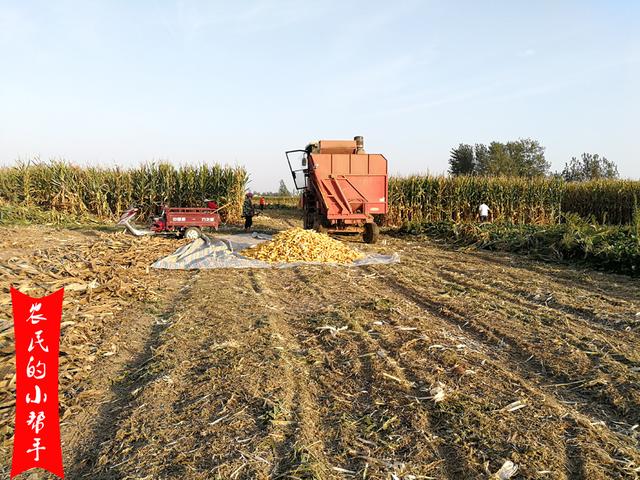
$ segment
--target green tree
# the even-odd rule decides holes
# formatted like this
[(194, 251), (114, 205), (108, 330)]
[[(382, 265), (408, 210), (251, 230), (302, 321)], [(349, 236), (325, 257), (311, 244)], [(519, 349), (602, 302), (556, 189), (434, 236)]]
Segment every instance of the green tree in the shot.
[(598, 179), (611, 179), (620, 177), (615, 163), (602, 156), (584, 152), (579, 160), (573, 156), (570, 162), (566, 163), (561, 176), (567, 181), (584, 181)]
[(475, 163), (473, 147), (470, 145), (461, 143), (459, 146), (451, 150), (449, 161), (449, 170), (450, 174), (455, 176), (460, 175), (469, 175), (474, 173)]
[(482, 144), (475, 144), (474, 151), (475, 169), (475, 173), (482, 175), (485, 175), (488, 170), (490, 161), (489, 149), (486, 145)]
[(495, 141), (490, 143), (488, 147), (478, 143), (475, 148), (475, 161), (477, 173), (481, 175), (494, 176), (522, 176), (529, 177), (542, 176), (548, 173), (550, 165), (545, 158), (544, 149), (538, 141), (526, 138), (504, 143)]
[(517, 175), (515, 166), (512, 158), (511, 158), (509, 150), (506, 145), (500, 142), (492, 141), (487, 150), (488, 156), (483, 169), (480, 173), (489, 176), (512, 176)]
[(508, 142), (506, 146), (513, 163), (513, 167), (515, 170), (515, 175), (528, 177), (543, 176), (549, 173), (550, 163), (545, 159), (544, 148), (537, 140), (526, 138), (515, 141)]
[(549, 173), (550, 164), (545, 157), (545, 149), (538, 141), (528, 138), (518, 140), (505, 143), (494, 141), (487, 146), (483, 144), (477, 144), (473, 147), (467, 144), (462, 144), (451, 150), (449, 161), (449, 172), (453, 175), (463, 175), (474, 174), (488, 176), (519, 176), (530, 177), (543, 176)]
[(292, 194), (289, 190), (284, 180), (280, 180), (280, 183), (278, 193), (279, 196), (292, 196)]

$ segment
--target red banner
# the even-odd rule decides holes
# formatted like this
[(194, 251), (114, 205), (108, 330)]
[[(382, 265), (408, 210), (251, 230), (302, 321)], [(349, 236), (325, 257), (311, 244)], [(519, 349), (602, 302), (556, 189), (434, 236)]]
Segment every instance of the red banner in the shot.
[(16, 374), (16, 415), (12, 465), (10, 479), (31, 468), (42, 468), (64, 479), (58, 412), (58, 365), (60, 325), (64, 292), (63, 288), (48, 296), (40, 298), (32, 298), (11, 287), (15, 338)]

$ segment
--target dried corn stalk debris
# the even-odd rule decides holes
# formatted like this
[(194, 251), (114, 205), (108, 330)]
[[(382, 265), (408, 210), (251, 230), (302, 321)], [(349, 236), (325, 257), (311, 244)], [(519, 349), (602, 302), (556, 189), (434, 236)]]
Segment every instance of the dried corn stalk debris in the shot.
[[(80, 399), (73, 392), (80, 391), (95, 362), (118, 353), (113, 344), (102, 345), (103, 330), (115, 315), (130, 308), (134, 300), (146, 301), (155, 300), (164, 277), (149, 272), (148, 265), (154, 260), (175, 250), (177, 241), (151, 237), (132, 237), (121, 233), (113, 234), (99, 234), (96, 238), (76, 239), (71, 245), (57, 244), (43, 250), (35, 250), (32, 254), (9, 257), (0, 267), (0, 412), (0, 449), (11, 449), (14, 417), (15, 377), (13, 323), (11, 315), (9, 286), (13, 286), (24, 293), (36, 297), (47, 295), (61, 288), (65, 288), (61, 329), (60, 362), (60, 404), (63, 412), (71, 411)], [(5, 231), (5, 238), (0, 241), (0, 249), (9, 249), (22, 243), (9, 231)]]
[(240, 253), (247, 257), (268, 262), (285, 262), (289, 263), (298, 262), (349, 263), (363, 257), (363, 254), (351, 248), (347, 245), (324, 234), (318, 233), (312, 230), (305, 230), (301, 228), (295, 228), (275, 234), (272, 240), (244, 250)]
[(502, 480), (507, 480), (513, 477), (517, 473), (519, 469), (518, 465), (515, 464), (511, 461), (507, 459), (501, 467), (494, 475), (490, 477), (491, 479)]

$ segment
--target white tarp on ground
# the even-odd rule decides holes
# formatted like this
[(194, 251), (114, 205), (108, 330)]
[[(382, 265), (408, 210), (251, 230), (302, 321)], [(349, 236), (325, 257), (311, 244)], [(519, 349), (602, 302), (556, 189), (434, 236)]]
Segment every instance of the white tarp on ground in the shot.
[(269, 235), (245, 234), (215, 236), (215, 240), (205, 236), (181, 247), (172, 254), (153, 263), (151, 268), (189, 270), (198, 269), (233, 268), (285, 268), (300, 265), (320, 264), (325, 265), (358, 266), (376, 264), (387, 264), (399, 262), (399, 256), (396, 252), (391, 255), (373, 254), (368, 254), (363, 258), (349, 264), (333, 264), (310, 262), (282, 263), (269, 263), (245, 257), (237, 253), (246, 248), (271, 239)]

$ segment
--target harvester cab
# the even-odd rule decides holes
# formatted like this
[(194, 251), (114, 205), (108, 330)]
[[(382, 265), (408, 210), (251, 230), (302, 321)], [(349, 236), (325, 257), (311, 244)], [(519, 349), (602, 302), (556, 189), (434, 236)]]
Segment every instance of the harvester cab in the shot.
[(353, 141), (337, 141), (323, 140), (307, 145), (306, 149), (286, 151), (286, 155), (296, 188), (302, 192), (305, 228), (328, 232), (363, 232), (363, 240), (368, 243), (375, 243), (379, 235), (379, 228), (373, 216), (387, 214), (387, 195), (388, 189), (387, 160), (382, 154), (369, 154), (364, 151), (364, 137), (355, 137)]
[(305, 150), (294, 150), (286, 152), (288, 162), (293, 178), (295, 186), (297, 190), (302, 190), (306, 189), (308, 172), (308, 162), (307, 158), (308, 152)]

